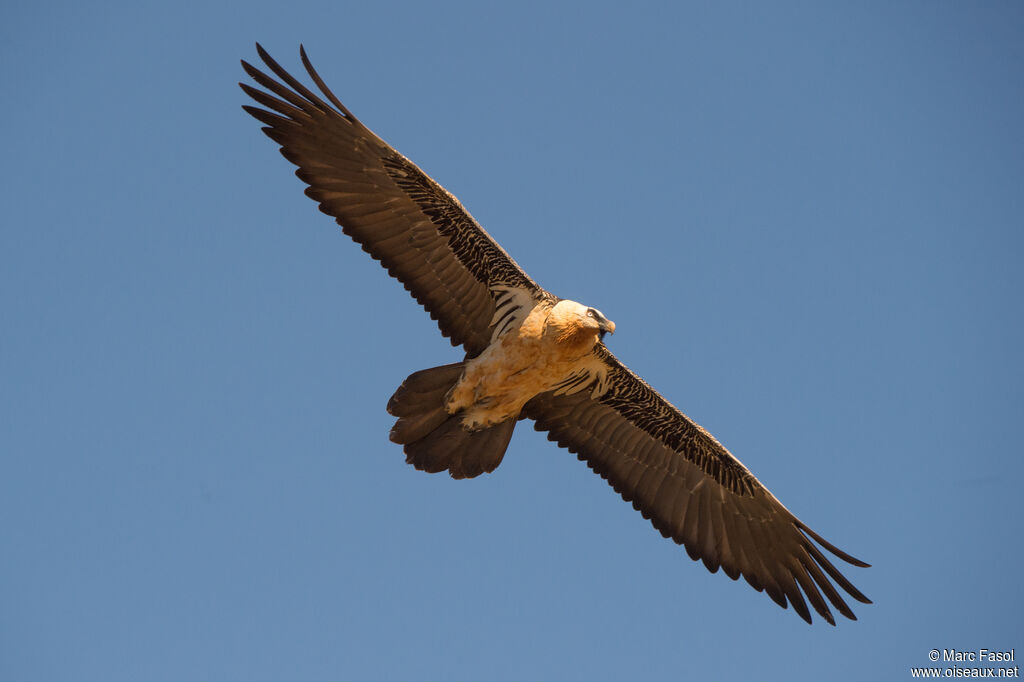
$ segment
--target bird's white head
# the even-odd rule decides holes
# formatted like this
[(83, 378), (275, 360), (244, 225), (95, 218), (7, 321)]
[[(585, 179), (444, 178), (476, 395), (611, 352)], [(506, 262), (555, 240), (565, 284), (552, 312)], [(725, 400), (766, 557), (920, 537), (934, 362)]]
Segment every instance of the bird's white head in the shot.
[(584, 330), (592, 330), (601, 341), (606, 334), (613, 334), (615, 330), (615, 324), (595, 308), (586, 306), (577, 302), (563, 299), (554, 307), (553, 312), (562, 324)]

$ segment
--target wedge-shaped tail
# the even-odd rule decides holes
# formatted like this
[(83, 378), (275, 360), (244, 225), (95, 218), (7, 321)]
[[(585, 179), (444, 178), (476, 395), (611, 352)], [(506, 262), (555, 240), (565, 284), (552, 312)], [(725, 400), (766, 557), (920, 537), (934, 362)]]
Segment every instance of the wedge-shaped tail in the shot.
[[(603, 343), (597, 343), (583, 370), (526, 402), (518, 418), (531, 418), (552, 440), (579, 456), (663, 534), (681, 544), (713, 573), (720, 569), (735, 581), (742, 575), (753, 588), (811, 623), (811, 609), (834, 625), (833, 609), (855, 620), (842, 592), (863, 603), (871, 603), (825, 556), (829, 553), (855, 566), (868, 566), (824, 540), (797, 518), (724, 446), (619, 361)], [(292, 164), (308, 195), (421, 303), (454, 345), (463, 345), (467, 358), (477, 358), (534, 306), (560, 300), (537, 285), (450, 193), (357, 120), (323, 82), (300, 47), (301, 60), (319, 94), (291, 75), (257, 45), (269, 74), (242, 62), (256, 85), (240, 84), (259, 106), (245, 106)], [(398, 389), (387, 409), (398, 418), (391, 435), (418, 469), (465, 478), (492, 471), (500, 464), (514, 427), (514, 419), (476, 432), (462, 428), (463, 414), (446, 412), (446, 399), (465, 369), (458, 364), (416, 372)]]
[(461, 413), (448, 414), (445, 405), (449, 393), (462, 376), (464, 362), (419, 371), (409, 376), (397, 390), (388, 403), (387, 411), (398, 419), (390, 433), (391, 440), (404, 446), (407, 462), (424, 471), (435, 473), (447, 470), (454, 479), (472, 478), (484, 473), (490, 473), (500, 464), (511, 438), (516, 420), (510, 419), (488, 428), (467, 431), (463, 426)]

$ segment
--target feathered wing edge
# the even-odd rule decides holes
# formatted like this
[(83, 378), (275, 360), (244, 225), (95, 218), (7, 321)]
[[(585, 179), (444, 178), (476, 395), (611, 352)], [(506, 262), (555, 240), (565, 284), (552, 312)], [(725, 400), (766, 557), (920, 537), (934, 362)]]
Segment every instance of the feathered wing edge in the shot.
[[(811, 540), (845, 561), (858, 566), (868, 565), (833, 547), (794, 516), (718, 443), (604, 350), (611, 388), (595, 400), (587, 390), (569, 395), (541, 394), (523, 409), (552, 440), (576, 453), (665, 535), (684, 545), (692, 558), (701, 559), (712, 573), (720, 566), (733, 580), (740, 576), (785, 608), (789, 602), (808, 623), (812, 620), (801, 590), (824, 619), (835, 622), (820, 592), (847, 618), (856, 618), (825, 574), (861, 603), (871, 603), (829, 561)], [(243, 69), (268, 93), (241, 82), (239, 87), (265, 108), (242, 107), (266, 126), (262, 130), (281, 146), (282, 155), (297, 166), (296, 175), (307, 184), (306, 194), (410, 291), (438, 323), (443, 334), (475, 356), (488, 345), (495, 316), (495, 291), (522, 290), (534, 297), (551, 296), (537, 286), (447, 191), (358, 121), (324, 83), (301, 48), (302, 63), (330, 105), (279, 66), (259, 44), (258, 55), (283, 84), (243, 61)]]
[(720, 568), (735, 581), (741, 574), (756, 591), (763, 591), (784, 609), (789, 603), (806, 622), (813, 622), (806, 601), (830, 624), (836, 624), (828, 603), (849, 619), (857, 620), (835, 585), (858, 601), (871, 603), (829, 560), (815, 543), (847, 563), (862, 567), (868, 565), (833, 546), (795, 517), (734, 457), (711, 436), (665, 400), (602, 346), (598, 349), (608, 367), (607, 391), (596, 397), (588, 390), (569, 395), (541, 394), (525, 405), (524, 414), (536, 421), (535, 429), (548, 432), (548, 438), (571, 451), (602, 477), (665, 536), (684, 546), (692, 559), (701, 560), (712, 574)]
[(302, 63), (327, 102), (288, 73), (257, 43), (258, 54), (278, 81), (243, 60), (243, 69), (264, 91), (240, 82), (241, 89), (265, 109), (247, 105), (242, 108), (265, 125), (263, 131), (281, 146), (281, 153), (298, 167), (295, 174), (308, 185), (305, 193), (318, 203), (321, 211), (335, 218), (349, 236), (383, 265), (425, 307), (454, 345), (462, 344), (471, 357), (479, 353), (489, 344), (495, 315), (495, 288), (524, 290), (534, 297), (546, 295), (460, 204), (458, 200), (360, 122), (327, 87), (310, 62), (304, 49), (300, 49)]

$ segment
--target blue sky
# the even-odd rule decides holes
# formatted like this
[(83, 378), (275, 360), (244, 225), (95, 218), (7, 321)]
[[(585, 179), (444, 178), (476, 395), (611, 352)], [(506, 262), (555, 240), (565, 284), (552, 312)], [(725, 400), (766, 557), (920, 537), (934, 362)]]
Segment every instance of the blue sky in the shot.
[[(0, 236), (0, 548), (0, 678), (7, 680), (668, 679), (907, 679), (933, 648), (1024, 650), (1021, 465), (1024, 142), (1024, 10), (1016, 3), (612, 3), (59, 3), (10, 6), (0, 27), (3, 225)], [(304, 197), (290, 166), (242, 109), (240, 58), (254, 60), (256, 39), (296, 73), (300, 41), (336, 94), (366, 123), (448, 188), (544, 288), (598, 307), (619, 325), (609, 345), (620, 358), (729, 447), (795, 514), (836, 545), (874, 565), (846, 573), (876, 604), (854, 608), (861, 620), (810, 626), (749, 588), (690, 561), (572, 456), (520, 424), (503, 465), (492, 475), (464, 482), (414, 471), (388, 438), (387, 398), (411, 371), (460, 359), (410, 297)]]

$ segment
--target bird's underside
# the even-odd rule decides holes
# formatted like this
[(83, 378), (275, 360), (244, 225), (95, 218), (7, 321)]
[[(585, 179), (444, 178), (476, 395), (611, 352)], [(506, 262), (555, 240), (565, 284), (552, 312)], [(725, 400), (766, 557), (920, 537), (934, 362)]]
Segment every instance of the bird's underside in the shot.
[(749, 584), (811, 623), (809, 604), (829, 623), (835, 624), (829, 605), (850, 619), (856, 619), (836, 585), (859, 602), (871, 603), (828, 559), (822, 549), (851, 564), (868, 566), (825, 541), (785, 508), (746, 467), (711, 436), (617, 360), (602, 341), (615, 326), (596, 309), (558, 298), (539, 287), (470, 215), (454, 197), (356, 119), (327, 88), (301, 49), (302, 62), (321, 94), (317, 94), (292, 77), (257, 44), (258, 53), (276, 79), (242, 61), (245, 71), (263, 90), (241, 83), (242, 89), (264, 108), (245, 106), (295, 166), (308, 195), (420, 302), (454, 345), (464, 346), (464, 361), (414, 373), (395, 391), (387, 410), (398, 418), (390, 436), (418, 469), (467, 479), (495, 469), (501, 462), (518, 419), (529, 418), (557, 444), (571, 451), (608, 482), (665, 536), (685, 546), (689, 555), (714, 573), (720, 568), (735, 581), (741, 574)]

